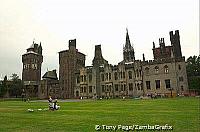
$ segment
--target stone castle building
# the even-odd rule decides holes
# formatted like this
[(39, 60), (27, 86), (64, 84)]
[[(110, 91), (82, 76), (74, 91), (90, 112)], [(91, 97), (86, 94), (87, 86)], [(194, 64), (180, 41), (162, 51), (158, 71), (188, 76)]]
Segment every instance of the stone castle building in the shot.
[(41, 76), (41, 67), (43, 60), (42, 49), (41, 42), (40, 45), (36, 44), (33, 40), (33, 44), (28, 48), (26, 53), (22, 55), (23, 70), (22, 71), (22, 80), (23, 80), (27, 95), (28, 96), (33, 97), (38, 96), (38, 89), (40, 84)]
[[(182, 55), (180, 41), (179, 31), (177, 29), (175, 32), (171, 31), (170, 36), (171, 46), (166, 46), (163, 38), (159, 38), (159, 47), (155, 47), (155, 43), (153, 41), (153, 53), (154, 59), (146, 61), (143, 53), (143, 60), (135, 60), (135, 52), (133, 46), (131, 45), (129, 35), (127, 29), (125, 45), (123, 48), (123, 60), (116, 65), (109, 64), (107, 60), (104, 59), (102, 54), (101, 45), (95, 45), (95, 54), (94, 58), (92, 62), (92, 66), (85, 66), (85, 55), (79, 52), (76, 48), (76, 39), (72, 40), (69, 40), (69, 50), (59, 51), (59, 81), (57, 75), (56, 70), (49, 71), (43, 76), (43, 80), (40, 80), (40, 74), (37, 74), (37, 85), (33, 85), (27, 82), (35, 81), (35, 77), (27, 77), (31, 76), (33, 71), (30, 69), (23, 68), (23, 79), (27, 88), (27, 92), (31, 92), (33, 92), (35, 88), (36, 90), (35, 94), (40, 98), (46, 98), (50, 95), (54, 97), (61, 98), (78, 98), (83, 97), (88, 98), (113, 97), (123, 97), (121, 96), (134, 97), (152, 95), (160, 95), (160, 96), (181, 94), (186, 92), (188, 88), (186, 69), (185, 59)], [(36, 75), (37, 71), (41, 72), (42, 54), (41, 52), (40, 57), (36, 55), (34, 56), (38, 61), (37, 67), (39, 69), (34, 71)], [(28, 64), (32, 65), (32, 54), (38, 53), (34, 50), (34, 53), (29, 53), (31, 57), (27, 57), (26, 62), (24, 58), (23, 60), (24, 67)], [(24, 54), (22, 58), (29, 52), (29, 49), (26, 54)], [(32, 91), (28, 90), (32, 88)], [(28, 95), (32, 95), (31, 93)]]

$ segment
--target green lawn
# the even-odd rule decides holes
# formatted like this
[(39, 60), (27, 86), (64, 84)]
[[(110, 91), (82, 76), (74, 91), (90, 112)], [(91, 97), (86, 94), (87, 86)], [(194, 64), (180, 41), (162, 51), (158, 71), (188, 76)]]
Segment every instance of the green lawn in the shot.
[(49, 103), (41, 102), (32, 102), (10, 101), (6, 101), (0, 100), (0, 132), (13, 132), (17, 131), (24, 132), (31, 131), (35, 132), (66, 131), (81, 131), (79, 132), (95, 131), (95, 125), (137, 125), (135, 124), (142, 125), (163, 125), (168, 124), (173, 126), (173, 132), (200, 132), (200, 102), (199, 98), (188, 98), (183, 98), (165, 99), (143, 100), (139, 100), (129, 99), (124, 101), (120, 99), (106, 100), (99, 100), (93, 101), (91, 100), (79, 102), (60, 102), (61, 109), (57, 111), (41, 111), (27, 112), (28, 108), (36, 109), (41, 108), (47, 108)]

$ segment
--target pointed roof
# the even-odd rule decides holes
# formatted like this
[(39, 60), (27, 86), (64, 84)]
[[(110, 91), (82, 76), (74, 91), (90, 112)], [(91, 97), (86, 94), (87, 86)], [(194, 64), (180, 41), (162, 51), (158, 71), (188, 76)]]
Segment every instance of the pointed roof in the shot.
[(133, 47), (131, 46), (130, 37), (129, 39), (128, 29), (126, 27), (126, 40), (124, 48), (124, 50), (130, 51), (128, 50), (133, 50)]
[(128, 31), (127, 27), (126, 29), (127, 33), (126, 34), (126, 40), (125, 47), (129, 46), (130, 45), (130, 41)]

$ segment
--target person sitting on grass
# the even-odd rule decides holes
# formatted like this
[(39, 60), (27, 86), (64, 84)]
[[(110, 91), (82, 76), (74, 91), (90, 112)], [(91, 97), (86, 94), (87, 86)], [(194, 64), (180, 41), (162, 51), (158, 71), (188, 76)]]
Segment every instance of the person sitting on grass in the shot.
[(53, 101), (50, 95), (48, 100), (49, 104), (49, 110), (52, 110), (53, 106), (53, 102), (51, 101)]

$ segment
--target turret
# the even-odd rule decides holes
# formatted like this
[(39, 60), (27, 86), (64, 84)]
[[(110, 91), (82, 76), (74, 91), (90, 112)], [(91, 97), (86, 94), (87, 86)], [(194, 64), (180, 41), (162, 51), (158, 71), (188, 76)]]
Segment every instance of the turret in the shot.
[(76, 39), (72, 39), (74, 40), (69, 40), (69, 50), (76, 50)]
[(170, 31), (170, 33), (169, 31), (171, 44), (173, 48), (173, 54), (175, 58), (179, 58), (182, 57), (182, 53), (181, 49), (180, 42), (179, 30), (176, 30), (174, 35), (173, 31)]
[(108, 62), (103, 58), (101, 49), (101, 45), (95, 45), (95, 55), (93, 61), (93, 65), (100, 65)]

